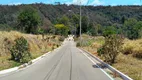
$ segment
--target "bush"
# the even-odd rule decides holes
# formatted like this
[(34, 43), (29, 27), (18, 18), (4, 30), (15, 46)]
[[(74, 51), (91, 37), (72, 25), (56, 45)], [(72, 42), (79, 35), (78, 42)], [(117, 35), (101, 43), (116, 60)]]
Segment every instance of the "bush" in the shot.
[(123, 38), (121, 36), (115, 35), (111, 35), (105, 38), (105, 43), (98, 51), (99, 54), (97, 54), (104, 58), (104, 61), (110, 64), (113, 64), (115, 61), (117, 57), (121, 50), (121, 46), (123, 41)]
[(15, 40), (15, 46), (14, 44), (10, 50), (11, 54), (11, 59), (16, 61), (19, 62), (23, 63), (27, 62), (31, 59), (31, 55), (29, 51), (29, 45), (27, 41), (24, 37), (22, 37)]
[(62, 37), (59, 37), (59, 41), (64, 41), (65, 37), (64, 36), (60, 36)]
[(81, 46), (80, 42), (77, 42), (76, 46), (79, 47)]

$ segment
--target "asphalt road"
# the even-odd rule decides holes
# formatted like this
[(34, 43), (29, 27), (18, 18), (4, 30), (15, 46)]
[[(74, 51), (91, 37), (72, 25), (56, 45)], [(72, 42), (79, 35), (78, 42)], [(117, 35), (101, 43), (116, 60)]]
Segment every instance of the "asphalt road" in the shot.
[(54, 51), (42, 59), (28, 67), (22, 70), (10, 73), (5, 75), (1, 75), (0, 78), (0, 80), (111, 80), (108, 75), (107, 75), (99, 68), (93, 67), (94, 63), (93, 63), (77, 48), (76, 47), (74, 42), (72, 41), (66, 41), (63, 46), (58, 49), (59, 50)]

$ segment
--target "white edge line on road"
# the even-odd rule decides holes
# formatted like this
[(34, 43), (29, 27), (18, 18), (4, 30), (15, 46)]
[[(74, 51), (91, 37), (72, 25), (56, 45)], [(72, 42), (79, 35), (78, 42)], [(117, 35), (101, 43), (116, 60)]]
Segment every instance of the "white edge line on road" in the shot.
[(81, 50), (79, 49), (83, 54), (84, 55), (94, 64), (96, 64), (96, 66), (100, 68), (101, 71), (105, 74), (112, 80), (115, 80), (102, 69), (90, 58)]

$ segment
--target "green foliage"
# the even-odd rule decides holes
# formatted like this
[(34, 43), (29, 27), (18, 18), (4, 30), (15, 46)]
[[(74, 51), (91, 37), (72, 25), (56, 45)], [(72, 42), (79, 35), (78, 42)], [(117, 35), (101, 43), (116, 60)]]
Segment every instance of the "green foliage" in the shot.
[(142, 27), (142, 23), (140, 20), (139, 22), (135, 19), (133, 18), (128, 19), (126, 22), (125, 20), (124, 26), (124, 30), (125, 36), (129, 38), (130, 39), (136, 39), (140, 37), (140, 31)]
[(43, 29), (39, 27), (38, 26), (36, 33), (37, 34), (44, 34), (44, 29)]
[[(49, 5), (41, 3), (40, 4), (36, 4), (24, 5), (13, 6), (1, 5), (0, 8), (0, 24), (9, 25), (5, 27), (7, 28), (9, 26), (13, 28), (11, 29), (15, 28), (19, 30), (25, 31), (29, 33), (35, 33), (35, 31), (37, 27), (40, 23), (38, 25), (38, 22), (42, 20), (41, 27), (46, 30), (44, 30), (44, 33), (55, 33), (55, 26), (54, 28), (53, 24), (63, 24), (69, 28), (69, 31), (70, 33), (79, 35), (79, 19), (78, 10), (79, 6), (75, 5), (69, 5), (71, 6), (63, 5), (58, 6), (56, 5)], [(105, 27), (106, 26), (110, 26), (115, 24), (116, 29), (118, 34), (122, 34), (122, 32), (127, 37), (132, 39), (139, 38), (141, 33), (139, 30), (137, 34), (137, 29), (129, 28), (128, 29), (128, 25), (122, 27), (128, 20), (129, 18), (133, 18), (137, 20), (137, 21), (141, 21), (142, 20), (140, 16), (141, 16), (142, 8), (141, 6), (99, 6), (93, 7), (95, 6), (82, 6), (82, 33), (87, 33), (87, 34), (95, 36), (96, 35), (103, 35), (103, 34)], [(19, 20), (20, 17), (18, 16), (19, 12), (22, 14), (23, 11), (23, 16), (28, 16), (21, 19), (26, 19), (23, 21)], [(17, 18), (18, 18), (18, 22), (19, 26), (17, 26)], [(73, 12), (69, 12), (69, 9), (73, 10), (71, 11)], [(26, 9), (23, 8), (27, 7), (29, 7)], [(41, 19), (39, 19), (39, 16), (40, 16)], [(33, 8), (35, 9), (31, 8), (31, 7), (35, 7)], [(19, 11), (23, 10), (22, 12)], [(32, 6), (30, 7), (27, 6)], [(32, 14), (29, 13), (31, 12)], [(30, 18), (32, 17), (33, 19)], [(30, 21), (32, 20), (33, 22)]]
[(106, 27), (103, 33), (103, 36), (107, 37), (107, 36), (111, 35), (116, 34), (116, 30), (114, 26), (110, 26)]
[(136, 37), (137, 38), (142, 38), (142, 21), (139, 21), (139, 23), (138, 21), (134, 27), (135, 32), (136, 31), (135, 33), (137, 34)]
[(103, 27), (99, 24), (98, 23), (95, 27), (97, 34), (98, 35), (102, 35), (103, 33)]
[(58, 19), (58, 22), (56, 23), (67, 25), (65, 26), (69, 26), (70, 22), (69, 24), (69, 18), (66, 16), (61, 17), (63, 18)]
[(110, 64), (113, 64), (115, 61), (117, 57), (121, 50), (121, 46), (123, 41), (123, 38), (121, 36), (117, 35), (110, 35), (106, 37), (105, 40), (105, 44), (98, 50), (99, 56), (103, 57), (105, 61), (106, 62)]
[(24, 37), (22, 37), (15, 40), (15, 46), (14, 44), (10, 50), (11, 54), (11, 59), (16, 61), (19, 62), (23, 63), (27, 62), (31, 59), (31, 55), (29, 51), (29, 45), (27, 41)]
[(68, 34), (69, 28), (63, 24), (56, 24), (55, 26), (56, 30), (56, 34), (67, 36)]
[(8, 31), (12, 30), (12, 27), (8, 26), (10, 25), (4, 24), (0, 24), (0, 31)]
[(40, 17), (35, 9), (31, 7), (28, 7), (20, 13), (18, 17), (18, 21), (19, 23), (20, 29), (24, 30), (28, 33), (35, 33), (36, 32), (35, 29), (36, 31), (38, 24), (39, 26), (41, 19), (40, 21)]

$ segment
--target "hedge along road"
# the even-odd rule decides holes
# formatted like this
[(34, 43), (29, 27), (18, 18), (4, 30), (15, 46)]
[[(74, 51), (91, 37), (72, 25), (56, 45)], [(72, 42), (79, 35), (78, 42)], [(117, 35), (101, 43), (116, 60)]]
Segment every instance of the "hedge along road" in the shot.
[(0, 76), (0, 80), (111, 80), (113, 79), (109, 76), (103, 71), (99, 68), (92, 67), (94, 66), (94, 63), (93, 63), (77, 48), (76, 47), (74, 41), (65, 41), (64, 43), (58, 50), (54, 51), (47, 56), (40, 60), (34, 64), (22, 70), (17, 71), (9, 74)]

